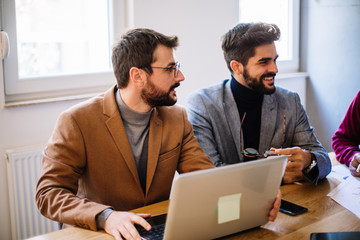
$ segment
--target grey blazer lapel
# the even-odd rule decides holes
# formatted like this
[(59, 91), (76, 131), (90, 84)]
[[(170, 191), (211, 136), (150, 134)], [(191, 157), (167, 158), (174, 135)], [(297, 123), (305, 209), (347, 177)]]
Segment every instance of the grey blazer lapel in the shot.
[[(230, 81), (227, 81), (225, 87), (224, 86), (223, 99), (223, 105), (224, 113), (231, 131), (232, 137), (236, 147), (238, 155), (241, 159), (240, 136), (240, 118), (239, 114), (231, 89), (230, 85)], [(227, 103), (226, 105), (224, 104)]]
[(262, 107), (261, 125), (260, 132), (259, 150), (260, 154), (264, 153), (265, 151), (269, 150), (271, 142), (272, 139), (275, 131), (278, 107), (278, 102), (276, 101), (275, 94), (270, 94), (272, 95), (264, 95), (264, 97)]

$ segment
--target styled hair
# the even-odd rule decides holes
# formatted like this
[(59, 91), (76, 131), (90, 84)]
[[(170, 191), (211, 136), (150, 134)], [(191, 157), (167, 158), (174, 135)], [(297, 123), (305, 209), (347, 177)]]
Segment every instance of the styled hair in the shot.
[(270, 44), (275, 41), (279, 40), (280, 36), (280, 30), (277, 25), (273, 24), (269, 24), (261, 22), (255, 23), (241, 23), (237, 25), (233, 28), (228, 31), (223, 37), (222, 44), (222, 48), (225, 60), (228, 67), (231, 73), (233, 72), (229, 63), (233, 60), (240, 62), (243, 66), (247, 65), (249, 59), (255, 55), (255, 48), (262, 45), (266, 44)]
[(117, 80), (117, 85), (119, 89), (124, 88), (128, 85), (129, 79), (129, 72), (132, 67), (137, 67), (143, 69), (150, 74), (152, 74), (151, 63), (155, 61), (154, 56), (154, 52), (156, 48), (160, 44), (170, 48), (176, 48), (178, 45), (178, 36), (166, 36), (151, 29), (139, 28), (130, 30), (123, 35), (122, 36), (119, 42), (114, 45), (112, 52), (112, 63), (114, 71), (115, 76)]

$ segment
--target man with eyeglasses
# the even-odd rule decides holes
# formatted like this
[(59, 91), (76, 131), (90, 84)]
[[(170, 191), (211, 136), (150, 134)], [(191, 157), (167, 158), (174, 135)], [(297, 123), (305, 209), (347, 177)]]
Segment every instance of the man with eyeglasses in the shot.
[(275, 86), (275, 77), (278, 71), (276, 61), (278, 56), (274, 42), (280, 38), (280, 30), (276, 25), (263, 23), (240, 23), (223, 36), (222, 46), (224, 57), (231, 74), (231, 79), (225, 80), (221, 83), (201, 90), (189, 96), (186, 104), (189, 120), (193, 125), (195, 135), (199, 141), (200, 145), (216, 166), (224, 165), (253, 160), (275, 154), (282, 154), (289, 155), (288, 162), (283, 179), (283, 183), (291, 183), (305, 179), (316, 183), (327, 176), (331, 170), (331, 164), (328, 154), (317, 139), (309, 123), (307, 115), (301, 103), (298, 94)]
[[(178, 45), (178, 38), (164, 35), (149, 29), (135, 29), (126, 33), (113, 49), (113, 67), (118, 84), (102, 94), (75, 106), (62, 113), (58, 120), (56, 127), (43, 154), (42, 174), (38, 182), (36, 200), (41, 213), (52, 220), (93, 230), (102, 229), (111, 234), (117, 239), (140, 239), (134, 224), (142, 225), (146, 230), (151, 228), (144, 218), (149, 214), (134, 214), (126, 211), (168, 199), (173, 178), (176, 170), (180, 173), (215, 167), (202, 150), (193, 134), (192, 127), (183, 108), (174, 105), (177, 99), (175, 90), (184, 79), (179, 63), (175, 59), (173, 52)], [(272, 217), (276, 216), (274, 211)]]

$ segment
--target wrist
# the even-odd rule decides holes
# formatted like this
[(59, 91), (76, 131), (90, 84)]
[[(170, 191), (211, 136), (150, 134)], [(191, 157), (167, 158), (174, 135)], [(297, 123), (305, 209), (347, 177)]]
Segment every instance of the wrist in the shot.
[(355, 153), (352, 157), (351, 160), (358, 161), (360, 160), (360, 152)]

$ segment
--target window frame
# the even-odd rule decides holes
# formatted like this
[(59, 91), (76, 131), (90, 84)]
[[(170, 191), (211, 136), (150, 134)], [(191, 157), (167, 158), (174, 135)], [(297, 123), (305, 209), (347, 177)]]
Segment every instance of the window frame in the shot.
[[(116, 80), (112, 70), (101, 72), (81, 74), (68, 74), (53, 76), (28, 78), (20, 80), (18, 74), (17, 45), (16, 29), (15, 0), (10, 1), (2, 1), (1, 11), (2, 19), (2, 30), (6, 32), (9, 37), (10, 53), (8, 57), (3, 60), (3, 68), (4, 90), (5, 104), (8, 104), (25, 101), (32, 101), (42, 99), (47, 99), (62, 98), (67, 96), (80, 95), (84, 95), (101, 92), (107, 89), (116, 83)], [(109, 47), (112, 48), (113, 44), (119, 35), (125, 30), (131, 27), (132, 21), (132, 14), (128, 12), (131, 8), (131, 0), (108, 0), (109, 10), (109, 36), (110, 42)]]

